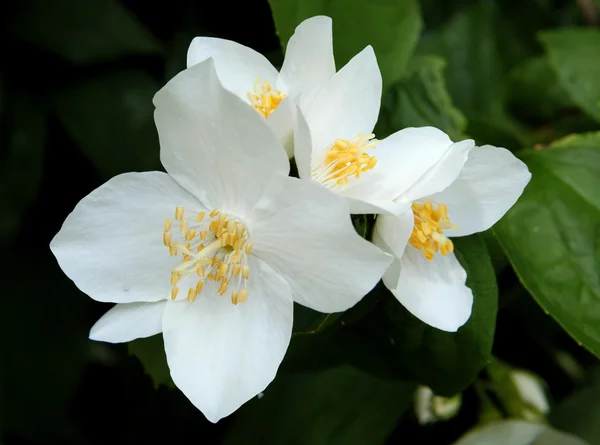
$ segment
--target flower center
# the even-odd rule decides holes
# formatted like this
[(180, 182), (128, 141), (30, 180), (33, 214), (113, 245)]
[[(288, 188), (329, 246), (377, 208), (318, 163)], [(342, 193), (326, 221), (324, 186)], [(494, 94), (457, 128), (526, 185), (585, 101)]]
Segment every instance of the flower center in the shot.
[(417, 203), (412, 203), (412, 209), (414, 217), (414, 227), (409, 241), (412, 246), (420, 250), (423, 255), (429, 260), (432, 260), (436, 252), (446, 255), (454, 250), (453, 242), (443, 234), (443, 230), (450, 228), (459, 229), (451, 223), (448, 217), (447, 208), (445, 204), (438, 204), (436, 208), (430, 200), (421, 204)]
[(322, 164), (318, 167), (312, 169), (312, 178), (327, 187), (333, 189), (346, 188), (349, 184), (350, 178), (359, 178), (361, 174), (374, 168), (377, 162), (376, 158), (366, 153), (366, 151), (375, 148), (379, 141), (374, 139), (375, 135), (360, 133), (351, 140), (338, 139), (329, 147)]
[(267, 120), (287, 95), (278, 90), (273, 90), (269, 82), (265, 80), (261, 83), (257, 77), (253, 87), (253, 92), (248, 92), (247, 96), (250, 102), (251, 106), (255, 109)]
[[(178, 283), (183, 277), (190, 276), (185, 282), (196, 283), (189, 288), (187, 295), (188, 301), (194, 301), (201, 292), (207, 280), (215, 282), (219, 285), (217, 292), (223, 296), (231, 285), (234, 289), (231, 293), (231, 303), (236, 304), (246, 301), (248, 294), (245, 284), (249, 277), (248, 256), (253, 248), (249, 240), (249, 232), (243, 223), (216, 209), (206, 215), (206, 212), (185, 212), (184, 207), (178, 206), (175, 210), (175, 223), (167, 217), (164, 227), (163, 243), (169, 250), (171, 256), (181, 255), (182, 261), (171, 273), (171, 299), (175, 301), (179, 292)], [(170, 230), (178, 223), (178, 229)]]

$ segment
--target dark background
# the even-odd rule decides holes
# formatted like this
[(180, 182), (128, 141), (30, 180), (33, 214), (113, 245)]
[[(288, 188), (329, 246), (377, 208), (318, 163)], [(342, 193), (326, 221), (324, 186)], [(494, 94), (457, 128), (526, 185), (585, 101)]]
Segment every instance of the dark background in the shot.
[[(2, 341), (0, 437), (8, 444), (203, 443), (219, 443), (236, 421), (236, 414), (212, 426), (179, 391), (163, 385), (156, 389), (137, 358), (128, 354), (127, 346), (96, 343), (86, 339), (90, 327), (109, 308), (79, 292), (59, 269), (47, 246), (78, 200), (119, 172), (160, 169), (157, 138), (152, 119), (152, 95), (184, 66), (187, 47), (194, 36), (211, 35), (234, 40), (265, 54), (277, 67), (283, 59), (267, 0), (191, 2), (176, 0), (161, 2), (121, 0), (117, 9), (102, 0), (76, 1), (25, 0), (6, 4), (2, 13), (2, 67), (0, 72), (1, 184), (2, 213), (0, 236), (2, 247), (0, 324)], [(577, 379), (555, 364), (555, 350), (565, 350), (585, 366), (597, 363), (542, 312), (521, 287), (510, 268), (499, 275), (501, 298), (494, 354), (515, 365), (535, 370), (548, 382), (556, 403), (577, 387)], [(388, 443), (414, 443), (410, 437), (418, 432), (420, 442), (450, 443), (476, 422), (480, 403), (472, 388), (465, 393), (463, 409), (457, 419), (419, 430), (411, 410), (402, 418)], [(458, 0), (451, 2), (423, 1), (426, 26), (439, 26), (448, 15), (474, 2)], [(552, 26), (587, 23), (575, 1), (544, 2), (561, 13), (547, 19)], [(536, 1), (525, 1), (523, 23), (527, 25), (529, 9)], [(129, 22), (139, 22), (149, 35), (140, 35)]]

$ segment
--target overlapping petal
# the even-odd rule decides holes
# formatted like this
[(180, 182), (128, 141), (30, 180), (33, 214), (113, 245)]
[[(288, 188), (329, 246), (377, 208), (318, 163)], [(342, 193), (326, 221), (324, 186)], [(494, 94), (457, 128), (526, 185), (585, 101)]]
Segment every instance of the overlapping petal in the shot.
[(269, 204), (278, 210), (270, 217), (253, 221), (251, 225), (254, 253), (274, 268), (290, 285), (296, 302), (321, 312), (333, 312), (344, 311), (355, 304), (376, 285), (393, 258), (358, 235), (351, 224), (347, 202), (314, 182), (282, 177), (273, 180), (268, 197)]
[(248, 288), (249, 298), (244, 304), (232, 305), (228, 298), (215, 294), (205, 295), (191, 303), (186, 301), (168, 302), (163, 319), (163, 335), (168, 364), (174, 382), (190, 400), (213, 423), (230, 414), (261, 391), (273, 380), (290, 341), (292, 328), (293, 306), (291, 291), (286, 282), (268, 266), (259, 260), (252, 260), (252, 275)]
[(95, 323), (90, 332), (89, 336), (91, 340), (103, 341), (113, 343), (128, 342), (140, 338), (149, 337), (158, 334), (162, 332), (162, 321), (166, 300), (149, 303), (145, 302), (137, 303), (120, 303), (116, 305), (108, 311)]
[(161, 160), (168, 173), (209, 208), (223, 208), (242, 216), (259, 199), (270, 177), (275, 174), (289, 174), (289, 164), (286, 154), (263, 118), (254, 110), (234, 95), (223, 88), (218, 78), (211, 58), (181, 72), (155, 95), (155, 118), (161, 146)]
[(79, 289), (95, 300), (106, 302), (128, 303), (133, 302), (150, 302), (168, 298), (170, 291), (169, 278), (171, 269), (177, 264), (177, 259), (170, 256), (162, 240), (165, 219), (174, 216), (175, 206), (180, 205), (188, 208), (202, 210), (201, 204), (168, 175), (160, 172), (122, 174), (113, 178), (81, 200), (65, 221), (61, 229), (51, 242), (50, 247), (64, 273), (73, 280)]
[[(247, 93), (252, 91), (257, 78), (260, 82), (267, 81), (275, 87), (278, 77), (278, 72), (264, 56), (250, 48), (230, 40), (208, 37), (197, 37), (191, 42), (187, 56), (187, 64), (189, 68), (210, 58), (213, 58), (219, 79), (224, 87), (248, 103)], [(204, 89), (208, 93), (210, 85), (199, 84), (195, 89)]]
[(467, 162), (456, 180), (445, 190), (432, 196), (431, 199), (447, 205), (449, 217), (453, 224), (457, 226), (458, 230), (450, 229), (446, 232), (448, 236), (463, 236), (487, 230), (501, 218), (517, 201), (531, 177), (526, 165), (506, 149), (492, 146), (477, 147), (470, 151)]

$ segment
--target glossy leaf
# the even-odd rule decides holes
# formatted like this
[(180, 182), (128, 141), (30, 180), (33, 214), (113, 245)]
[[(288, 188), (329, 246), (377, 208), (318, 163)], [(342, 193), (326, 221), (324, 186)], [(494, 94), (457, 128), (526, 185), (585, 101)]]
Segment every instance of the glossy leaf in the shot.
[(600, 65), (598, 61), (600, 52), (600, 31), (592, 28), (570, 29), (562, 29), (540, 33), (540, 39), (546, 49), (547, 55), (563, 86), (568, 92), (573, 100), (586, 112), (600, 122), (600, 85), (598, 81), (600, 77)]
[(383, 78), (385, 89), (402, 77), (406, 65), (416, 46), (422, 24), (418, 2), (414, 0), (371, 0), (367, 2), (360, 0), (270, 0), (276, 27), (279, 37), (284, 47), (298, 25), (307, 18), (318, 15), (325, 15), (333, 18), (333, 31), (334, 53), (338, 70), (367, 45), (372, 45), (376, 54)]
[(569, 334), (595, 354), (600, 357), (600, 236), (600, 158), (600, 132), (585, 135), (571, 136), (556, 142), (545, 150), (522, 152), (521, 157), (527, 164), (532, 174), (532, 179), (520, 200), (495, 227), (494, 231), (520, 279), (542, 308), (559, 322)]
[(407, 382), (389, 381), (370, 376), (347, 365), (312, 374), (279, 375), (273, 383), (257, 398), (244, 405), (237, 414), (235, 422), (224, 443), (230, 445), (246, 442), (250, 437), (253, 442), (264, 444), (317, 445), (336, 445), (383, 444), (410, 403), (415, 385)]
[(453, 105), (452, 100), (447, 90), (443, 74), (446, 63), (442, 58), (431, 56), (415, 58), (409, 63), (406, 76), (399, 82), (385, 95), (376, 132), (379, 135), (388, 135), (407, 127), (433, 126), (445, 132), (455, 141), (463, 139), (467, 122), (462, 113)]

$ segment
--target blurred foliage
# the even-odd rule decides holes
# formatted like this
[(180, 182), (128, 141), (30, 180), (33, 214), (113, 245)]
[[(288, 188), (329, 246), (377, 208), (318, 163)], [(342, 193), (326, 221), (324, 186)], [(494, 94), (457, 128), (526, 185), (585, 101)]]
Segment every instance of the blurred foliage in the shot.
[[(414, 435), (421, 443), (450, 444), (480, 422), (519, 417), (519, 400), (503, 376), (513, 367), (528, 369), (547, 382), (551, 401), (550, 424), (595, 444), (600, 442), (598, 423), (600, 332), (600, 37), (598, 3), (572, 0), (526, 0), (517, 3), (488, 0), (270, 0), (253, 0), (241, 3), (172, 1), (167, 5), (136, 0), (23, 0), (8, 4), (2, 14), (3, 63), (0, 72), (0, 201), (0, 241), (4, 255), (0, 318), (3, 358), (0, 367), (0, 444), (186, 443), (203, 439), (205, 443), (382, 444), (401, 443)], [(275, 65), (281, 64), (286, 41), (303, 18), (319, 14), (332, 16), (337, 69), (368, 44), (373, 45), (384, 77), (384, 94), (377, 134), (383, 136), (407, 126), (436, 125), (456, 140), (467, 138), (512, 149), (531, 169), (534, 178), (515, 207), (490, 232), (456, 241), (457, 249), (475, 296), (473, 316), (455, 335), (423, 325), (380, 286), (347, 313), (327, 316), (296, 306), (293, 340), (275, 382), (259, 397), (216, 425), (210, 424), (170, 382), (160, 336), (117, 346), (87, 341), (88, 329), (109, 307), (88, 299), (61, 273), (47, 246), (76, 202), (105, 180), (121, 172), (160, 169), (152, 100), (154, 93), (185, 65), (185, 52), (193, 36), (209, 35), (238, 41), (266, 55)], [(421, 428), (410, 408), (416, 384), (427, 385), (442, 396), (463, 392), (463, 405), (457, 417)], [(368, 236), (373, 220), (365, 217), (353, 219), (358, 232)]]

